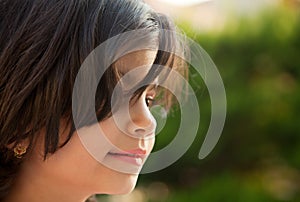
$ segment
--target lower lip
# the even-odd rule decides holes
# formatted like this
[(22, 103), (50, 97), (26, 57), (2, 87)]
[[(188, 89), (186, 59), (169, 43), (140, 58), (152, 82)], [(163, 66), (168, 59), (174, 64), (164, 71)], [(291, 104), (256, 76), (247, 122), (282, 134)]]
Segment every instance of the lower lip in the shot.
[(112, 157), (122, 161), (125, 162), (138, 166), (141, 166), (143, 163), (143, 159), (140, 157), (133, 157), (121, 155), (115, 154), (107, 154), (110, 155)]

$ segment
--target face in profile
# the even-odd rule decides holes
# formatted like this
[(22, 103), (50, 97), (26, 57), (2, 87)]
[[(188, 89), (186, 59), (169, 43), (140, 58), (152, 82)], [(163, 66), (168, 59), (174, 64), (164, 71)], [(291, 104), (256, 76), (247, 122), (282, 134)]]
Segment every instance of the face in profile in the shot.
[[(43, 157), (42, 141), (25, 163), (24, 166), (28, 166), (33, 175), (39, 179), (48, 180), (54, 184), (74, 190), (76, 194), (89, 195), (96, 193), (113, 194), (123, 194), (132, 191), (135, 186), (139, 172), (144, 164), (154, 145), (156, 123), (149, 110), (149, 106), (155, 95), (155, 90), (150, 86), (145, 89), (141, 96), (131, 99), (129, 103), (122, 105), (114, 112), (114, 116), (110, 116), (97, 124), (81, 128), (73, 134), (70, 140), (66, 145), (50, 156), (44, 162)], [(152, 65), (156, 56), (156, 51), (148, 50), (144, 50), (131, 53), (121, 58), (115, 63), (116, 67), (120, 73), (126, 75), (128, 72), (128, 78), (123, 83), (124, 88), (131, 87), (140, 81), (145, 77)], [(130, 72), (141, 66), (145, 67), (140, 70), (138, 75), (131, 76)], [(68, 131), (62, 129), (61, 134), (62, 142), (66, 137)], [(91, 151), (97, 151), (96, 156), (91, 155)], [(94, 141), (99, 140), (100, 135), (103, 141)], [(100, 125), (101, 132), (98, 131)], [(89, 141), (88, 145), (85, 141)]]

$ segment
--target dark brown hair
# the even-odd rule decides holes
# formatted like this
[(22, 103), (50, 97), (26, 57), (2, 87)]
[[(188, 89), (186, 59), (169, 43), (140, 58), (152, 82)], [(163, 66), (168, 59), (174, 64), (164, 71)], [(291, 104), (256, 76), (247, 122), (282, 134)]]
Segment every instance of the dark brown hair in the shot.
[[(174, 29), (174, 27), (165, 16), (156, 13), (141, 1), (137, 0), (121, 0), (115, 1), (103, 0), (0, 0), (0, 140), (0, 199), (6, 195), (13, 183), (20, 164), (21, 160), (14, 157), (13, 152), (7, 146), (20, 142), (25, 139), (30, 140), (29, 148), (33, 145), (39, 130), (45, 129), (44, 154), (54, 153), (59, 147), (59, 131), (61, 118), (65, 118), (71, 126), (68, 141), (75, 129), (72, 119), (72, 91), (75, 79), (81, 64), (91, 51), (104, 41), (116, 35), (130, 30), (143, 29), (149, 29), (149, 32), (159, 32), (159, 29)], [(118, 80), (115, 69), (109, 68), (102, 77), (96, 95), (96, 109), (99, 122), (108, 116), (111, 110), (110, 99), (112, 87)], [(174, 55), (163, 51), (158, 51), (155, 64), (165, 64), (174, 65)], [(160, 46), (171, 46), (175, 44), (176, 36), (160, 36), (160, 40), (168, 41), (166, 43), (159, 43)], [(152, 77), (160, 73), (152, 69)]]

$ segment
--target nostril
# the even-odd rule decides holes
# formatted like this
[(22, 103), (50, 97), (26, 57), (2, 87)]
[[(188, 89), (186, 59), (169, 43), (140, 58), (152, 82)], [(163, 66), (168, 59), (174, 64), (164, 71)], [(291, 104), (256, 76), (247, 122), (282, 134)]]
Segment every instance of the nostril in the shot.
[(146, 130), (145, 132), (145, 129), (139, 128), (140, 129), (135, 129), (135, 131), (134, 132), (139, 135), (141, 135), (145, 134)]
[(154, 134), (156, 127), (156, 122), (154, 121), (152, 121), (146, 125), (146, 123), (139, 123), (137, 126), (137, 123), (132, 121), (133, 122), (129, 122), (127, 126), (127, 131), (131, 134), (135, 136), (146, 136)]

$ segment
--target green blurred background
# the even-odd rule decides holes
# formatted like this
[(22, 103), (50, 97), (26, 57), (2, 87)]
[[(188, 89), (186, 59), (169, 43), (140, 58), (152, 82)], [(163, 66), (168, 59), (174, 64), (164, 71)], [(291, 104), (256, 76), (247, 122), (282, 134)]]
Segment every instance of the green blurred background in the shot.
[[(224, 23), (222, 29), (202, 31), (193, 27), (187, 20), (176, 19), (178, 26), (191, 38), (198, 42), (209, 54), (217, 66), (225, 84), (228, 105), (226, 122), (221, 138), (212, 153), (202, 161), (197, 157), (209, 124), (210, 116), (210, 102), (207, 90), (200, 76), (191, 78), (193, 87), (200, 87), (196, 91), (201, 111), (201, 124), (195, 141), (188, 151), (181, 159), (171, 166), (156, 173), (141, 175), (137, 187), (133, 193), (123, 196), (100, 196), (101, 201), (136, 202), (180, 202), (184, 201), (197, 202), (201, 201), (208, 202), (230, 201), (250, 202), (255, 201), (259, 202), (300, 201), (300, 66), (300, 4), (298, 0), (292, 1), (281, 1), (274, 6), (266, 7), (253, 15), (232, 14)], [(168, 116), (168, 126), (158, 135), (155, 150), (161, 149), (171, 141), (176, 131), (174, 125), (179, 122), (179, 113), (176, 109)]]

